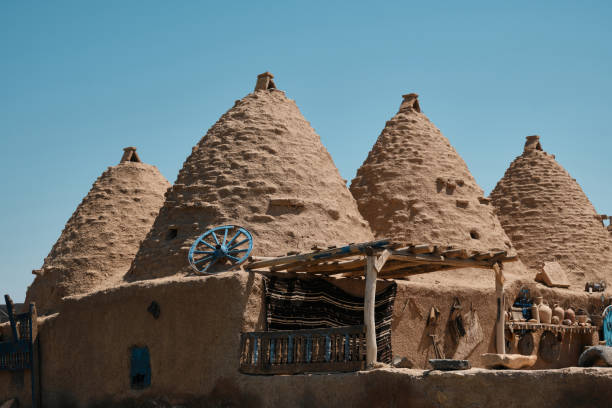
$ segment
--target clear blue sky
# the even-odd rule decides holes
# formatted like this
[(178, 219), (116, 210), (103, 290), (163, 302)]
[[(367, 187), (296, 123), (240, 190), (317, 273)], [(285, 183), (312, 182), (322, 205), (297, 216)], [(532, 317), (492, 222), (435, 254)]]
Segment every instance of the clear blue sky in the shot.
[(33, 269), (39, 268), (69, 217), (101, 172), (119, 161), (124, 146), (136, 145), (143, 161), (156, 165), (172, 183), (192, 147), (225, 110), (253, 89), (256, 75), (267, 70), (275, 74), (277, 86), (296, 102), (321, 137), (344, 178), (351, 180), (386, 122), (397, 110), (403, 93), (419, 92), (422, 108), (463, 157), (487, 195), (513, 159), (521, 153), (525, 135), (541, 134), (543, 146), (577, 179), (600, 213), (612, 212), (612, 145), (610, 123), (612, 107), (612, 3), (607, 1), (461, 1), (376, 2), (286, 1), (280, 2), (124, 1), (97, 2), (69, 1), (0, 1), (0, 209), (0, 291), (22, 301)]

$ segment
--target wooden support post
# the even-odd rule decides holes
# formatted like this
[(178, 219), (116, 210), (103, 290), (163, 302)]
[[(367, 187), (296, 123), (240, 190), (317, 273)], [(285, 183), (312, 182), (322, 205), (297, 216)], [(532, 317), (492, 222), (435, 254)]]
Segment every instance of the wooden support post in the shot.
[(41, 407), (40, 378), (40, 365), (39, 350), (38, 327), (38, 318), (35, 303), (30, 303), (29, 312), (31, 321), (30, 328), (31, 354), (31, 380), (32, 402), (32, 408), (37, 408)]
[(375, 262), (374, 267), (377, 273), (381, 272), (385, 264), (390, 257), (392, 253), (388, 250), (384, 250), (381, 255), (377, 258)]
[(5, 294), (5, 302), (11, 328), (12, 340), (13, 342), (17, 342), (19, 340), (16, 323), (14, 314), (15, 316), (14, 304), (12, 300), (8, 294)]
[(377, 273), (375, 268), (376, 258), (370, 248), (366, 248), (366, 254), (367, 254), (365, 275), (366, 281), (364, 304), (364, 324), (366, 328), (366, 367), (369, 368), (373, 366), (376, 362), (377, 354), (377, 350), (375, 326), (375, 305), (376, 285)]
[(498, 354), (505, 354), (505, 313), (504, 290), (504, 286), (503, 265), (497, 262), (493, 267), (495, 274), (495, 281), (497, 304), (496, 333), (496, 349)]

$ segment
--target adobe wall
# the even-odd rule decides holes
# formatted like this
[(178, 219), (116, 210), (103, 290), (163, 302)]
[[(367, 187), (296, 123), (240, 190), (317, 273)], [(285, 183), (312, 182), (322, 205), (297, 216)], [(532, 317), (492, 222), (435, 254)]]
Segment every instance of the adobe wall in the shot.
[[(483, 367), (481, 354), (496, 352), (495, 343), (496, 300), (493, 271), (466, 269), (461, 271), (456, 271), (458, 275), (479, 277), (478, 288), (467, 280), (460, 284), (457, 278), (452, 286), (445, 275), (452, 274), (453, 270), (442, 274), (432, 273), (414, 280), (397, 280), (397, 291), (394, 307), (392, 327), (392, 344), (394, 356), (405, 357), (413, 364), (413, 368), (430, 369), (428, 359), (436, 358), (431, 335), (436, 335), (438, 343), (446, 358), (468, 359), (473, 367)], [(522, 288), (528, 288), (532, 297), (540, 295), (552, 305), (557, 300), (564, 308), (568, 306), (590, 310), (593, 306), (600, 307), (600, 294), (590, 294), (561, 289), (549, 288), (531, 281), (510, 276), (505, 285), (506, 305), (512, 304)], [(592, 345), (594, 340), (591, 335), (565, 333), (563, 338), (559, 360), (548, 363), (539, 359), (533, 369), (558, 368), (576, 365), (585, 345)], [(482, 331), (482, 341), (471, 348), (472, 343), (463, 338), (458, 345), (452, 337), (450, 324), (451, 310), (455, 297), (459, 300), (466, 330), (469, 324), (466, 318), (470, 311), (475, 311)], [(357, 296), (363, 296), (363, 281), (353, 280), (333, 280), (336, 284), (344, 290)], [(427, 317), (432, 307), (436, 307), (440, 313), (436, 325), (427, 325)], [(543, 332), (534, 332), (534, 354), (538, 354), (540, 337)], [(515, 340), (507, 353), (518, 353)], [(384, 289), (385, 282), (379, 281), (378, 286), (379, 290)]]
[(16, 398), (20, 401), (29, 403), (31, 399), (31, 388), (30, 375), (29, 371), (9, 372), (11, 371), (0, 371), (0, 405), (6, 400), (12, 398)]
[[(80, 297), (68, 298), (59, 315), (47, 320), (41, 328), (42, 394), (45, 407), (87, 407), (95, 402), (108, 406), (116, 401), (137, 396), (158, 395), (199, 395), (211, 392), (217, 378), (237, 376), (240, 331), (261, 328), (261, 277), (253, 274), (225, 273), (218, 276), (168, 279), (131, 284)], [(152, 387), (143, 391), (130, 390), (129, 367), (129, 349), (135, 345), (148, 347), (151, 355)], [(146, 310), (153, 300), (160, 305), (161, 315), (156, 319)], [(0, 402), (5, 397), (0, 391)]]
[[(394, 355), (406, 357), (413, 363), (415, 368), (432, 368), (427, 361), (432, 358), (436, 358), (430, 335), (435, 333), (446, 358), (468, 359), (473, 367), (483, 367), (481, 355), (485, 353), (495, 353), (495, 324), (497, 312), (493, 273), (489, 277), (490, 287), (478, 288), (427, 284), (419, 282), (403, 282), (399, 280), (392, 327), (392, 343)], [(591, 305), (599, 305), (598, 295), (591, 295), (563, 290), (547, 288), (536, 283), (522, 280), (506, 281), (505, 290), (506, 304), (512, 303), (523, 287), (529, 288), (532, 298), (539, 294), (549, 301), (556, 299), (562, 305), (571, 305), (589, 310)], [(577, 361), (585, 346), (593, 344), (594, 340), (590, 334), (563, 334), (560, 358), (550, 363), (544, 362), (540, 357), (533, 369), (559, 368), (577, 365)], [(466, 317), (472, 310), (478, 317), (478, 321), (483, 333), (482, 341), (473, 347), (466, 337), (457, 344), (452, 337), (450, 323), (451, 309), (455, 297), (461, 302), (464, 325), (467, 331), (469, 324)], [(436, 326), (427, 326), (427, 316), (434, 305), (441, 312)], [(534, 347), (533, 354), (538, 354), (540, 337), (543, 332), (534, 332)], [(507, 353), (518, 353), (516, 340), (507, 351)]]
[[(262, 281), (260, 275), (235, 272), (206, 277), (170, 278), (134, 283), (80, 297), (68, 298), (59, 314), (42, 320), (40, 327), (42, 370), (42, 393), (45, 407), (79, 407), (108, 406), (119, 401), (164, 397), (180, 402), (238, 398), (239, 406), (269, 406), (310, 404), (329, 397), (329, 401), (356, 388), (368, 389), (372, 381), (380, 387), (380, 394), (384, 396), (386, 390), (421, 401), (427, 401), (420, 389), (426, 384), (434, 390), (447, 380), (430, 380), (423, 373), (397, 377), (395, 372), (324, 376), (256, 377), (243, 375), (238, 372), (240, 331), (262, 330), (264, 323), (262, 304)], [(448, 330), (448, 318), (454, 295), (459, 298), (466, 312), (470, 307), (477, 311), (485, 338), (468, 357), (474, 366), (480, 365), (480, 353), (493, 351), (495, 304), (493, 288), (481, 289), (428, 285), (421, 282), (399, 281), (395, 305), (392, 341), (395, 355), (408, 357), (417, 368), (428, 368), (427, 359), (435, 357), (425, 320), (432, 304), (440, 310), (440, 320), (434, 332), (440, 336), (442, 348), (449, 357), (456, 350)], [(148, 389), (137, 391), (129, 387), (129, 350), (133, 345), (149, 347), (151, 357), (152, 385)], [(29, 385), (27, 375), (22, 388), (5, 372), (0, 372), (0, 400), (17, 396), (25, 407), (29, 401)], [(336, 283), (355, 295), (363, 291), (363, 281), (344, 280)], [(339, 383), (332, 393), (317, 390), (310, 398), (305, 390), (316, 390), (323, 378), (331, 384)], [(161, 314), (157, 320), (146, 310), (153, 300), (160, 304)], [(457, 376), (460, 380), (448, 392), (456, 399), (465, 379)], [(522, 284), (512, 283), (508, 285), (508, 295), (512, 300)], [(491, 372), (478, 381), (496, 383), (499, 372)], [(518, 384), (529, 383), (516, 373)], [(351, 399), (360, 396), (360, 391), (352, 394)], [(576, 298), (582, 302), (588, 295)]]

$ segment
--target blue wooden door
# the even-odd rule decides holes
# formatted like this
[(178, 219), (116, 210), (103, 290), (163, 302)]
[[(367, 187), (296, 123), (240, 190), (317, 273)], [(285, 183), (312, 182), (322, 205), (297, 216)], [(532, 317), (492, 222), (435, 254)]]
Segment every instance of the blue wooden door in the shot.
[(131, 388), (136, 389), (143, 389), (149, 387), (151, 384), (151, 373), (150, 356), (148, 347), (132, 347), (131, 351), (130, 368), (130, 372)]

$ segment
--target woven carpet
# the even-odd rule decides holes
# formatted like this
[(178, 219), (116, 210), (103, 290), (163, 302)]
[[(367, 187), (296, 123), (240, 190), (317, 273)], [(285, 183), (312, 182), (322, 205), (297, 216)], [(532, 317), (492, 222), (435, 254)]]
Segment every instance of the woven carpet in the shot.
[[(296, 278), (292, 279), (271, 278), (264, 278), (266, 311), (267, 315), (267, 331), (312, 329), (359, 325), (363, 325), (363, 298), (352, 296), (334, 285), (322, 279), (301, 280)], [(391, 327), (393, 307), (397, 286), (394, 282), (376, 296), (375, 307), (375, 317), (378, 353), (377, 359), (381, 362), (391, 363), (392, 359), (391, 336)]]

